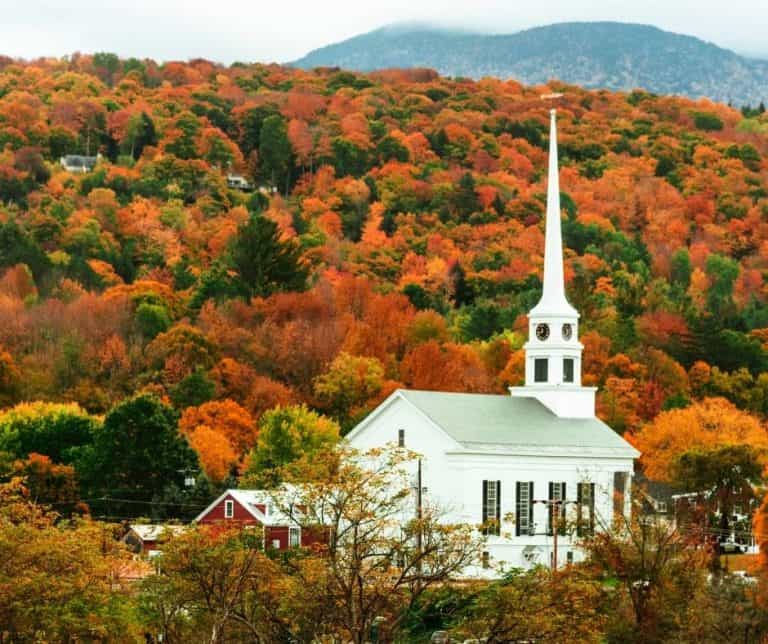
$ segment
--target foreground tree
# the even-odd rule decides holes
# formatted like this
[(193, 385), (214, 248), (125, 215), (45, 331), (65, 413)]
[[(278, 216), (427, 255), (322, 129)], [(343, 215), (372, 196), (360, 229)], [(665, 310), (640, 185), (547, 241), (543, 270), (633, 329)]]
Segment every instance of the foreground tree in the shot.
[(673, 480), (684, 489), (700, 493), (701, 499), (710, 516), (724, 535), (729, 531), (731, 518), (734, 513), (734, 506), (751, 507), (754, 500), (756, 487), (762, 482), (763, 466), (761, 462), (764, 450), (757, 449), (749, 445), (729, 445), (710, 449), (702, 449), (686, 452), (676, 459), (672, 467)]
[(589, 563), (594, 566), (615, 589), (613, 604), (609, 614), (607, 637), (609, 642), (641, 642), (648, 644), (673, 641), (681, 626), (685, 612), (692, 607), (693, 598), (706, 584), (707, 567), (712, 557), (707, 550), (695, 546), (696, 540), (679, 531), (667, 521), (654, 515), (646, 515), (638, 502), (630, 519), (622, 518), (612, 527), (605, 526), (585, 542)]
[(113, 537), (109, 526), (88, 521), (56, 525), (57, 515), (44, 510), (30, 501), (20, 479), (0, 486), (0, 642), (138, 641), (139, 634), (132, 622), (131, 595), (123, 576), (129, 565), (128, 554)]
[(534, 641), (574, 644), (603, 641), (603, 629), (606, 619), (600, 609), (605, 593), (600, 582), (579, 569), (568, 569), (554, 573), (541, 567), (528, 571), (512, 571), (501, 580), (482, 588), (463, 612), (464, 616), (454, 630), (458, 635), (477, 638), (489, 644)]
[(222, 642), (246, 641), (258, 644), (286, 640), (290, 632), (289, 623), (280, 612), (281, 582), (282, 572), (260, 549), (261, 535), (256, 533), (200, 527), (171, 540), (166, 547), (156, 573), (141, 583), (140, 612), (147, 627), (167, 643), (197, 642), (215, 644)]
[(426, 501), (418, 511), (413, 490), (414, 454), (392, 449), (359, 453), (349, 450), (324, 455), (327, 475), (314, 483), (277, 497), (283, 507), (307, 530), (320, 531), (325, 534), (321, 567), (311, 559), (298, 559), (291, 564), (291, 574), (299, 583), (293, 596), (304, 615), (323, 616), (317, 628), (336, 637), (359, 644), (368, 640), (374, 623), (378, 624), (380, 639), (385, 640), (398, 631), (409, 610), (427, 589), (447, 583), (480, 558), (480, 540), (472, 526), (445, 523), (442, 510)]

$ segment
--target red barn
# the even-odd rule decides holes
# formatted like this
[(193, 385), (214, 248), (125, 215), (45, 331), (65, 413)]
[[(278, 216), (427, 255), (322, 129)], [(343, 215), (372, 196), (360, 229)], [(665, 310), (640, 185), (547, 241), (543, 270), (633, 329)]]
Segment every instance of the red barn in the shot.
[(302, 526), (294, 517), (289, 516), (278, 507), (275, 501), (273, 492), (265, 490), (231, 489), (223, 493), (194, 519), (195, 523), (212, 525), (234, 525), (244, 527), (262, 527), (264, 532), (264, 547), (282, 550), (292, 547), (307, 546), (323, 541), (322, 536), (323, 531)]

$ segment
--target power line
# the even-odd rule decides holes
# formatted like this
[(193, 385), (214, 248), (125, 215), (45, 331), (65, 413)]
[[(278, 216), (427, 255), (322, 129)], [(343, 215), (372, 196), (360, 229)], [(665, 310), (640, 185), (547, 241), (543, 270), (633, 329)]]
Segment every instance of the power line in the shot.
[(106, 496), (102, 497), (85, 499), (78, 499), (77, 501), (52, 503), (47, 505), (55, 506), (64, 505), (74, 505), (78, 503), (109, 502), (147, 505), (156, 506), (162, 506), (185, 507), (200, 509), (206, 508), (208, 504), (197, 504), (179, 503), (167, 501), (148, 501), (132, 499), (127, 499)]

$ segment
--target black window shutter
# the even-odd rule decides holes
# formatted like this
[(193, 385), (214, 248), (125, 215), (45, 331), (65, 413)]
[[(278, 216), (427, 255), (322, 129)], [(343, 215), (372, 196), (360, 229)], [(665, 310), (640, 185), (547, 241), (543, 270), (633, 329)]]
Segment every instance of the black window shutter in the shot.
[(589, 525), (590, 535), (594, 533), (595, 519), (595, 483), (590, 483), (590, 494), (589, 521)]
[(483, 479), (482, 484), (482, 524), (486, 524), (488, 519), (487, 514), (487, 481)]
[(582, 521), (582, 513), (583, 493), (582, 495), (583, 487), (583, 483), (577, 483), (577, 536), (583, 536)]
[(554, 499), (554, 483), (550, 481), (548, 484), (548, 499), (550, 502), (548, 505), (548, 522), (547, 531), (550, 536), (553, 532), (553, 513), (555, 510), (555, 504), (551, 503)]
[(530, 535), (534, 533), (533, 515), (534, 511), (534, 505), (533, 501), (534, 497), (534, 486), (533, 482), (529, 482), (529, 504), (528, 508), (529, 518), (529, 527), (528, 531)]
[(561, 514), (558, 521), (560, 529), (560, 534), (565, 534), (566, 512), (567, 505), (566, 502), (567, 497), (566, 494), (566, 483), (562, 481), (561, 486), (561, 496), (562, 500), (561, 507)]
[(520, 536), (521, 532), (520, 527), (520, 519), (522, 511), (522, 507), (520, 502), (520, 498), (521, 482), (517, 481), (516, 484), (516, 536)]
[(501, 514), (501, 481), (496, 481), (496, 523), (494, 528), (496, 536), (500, 534)]

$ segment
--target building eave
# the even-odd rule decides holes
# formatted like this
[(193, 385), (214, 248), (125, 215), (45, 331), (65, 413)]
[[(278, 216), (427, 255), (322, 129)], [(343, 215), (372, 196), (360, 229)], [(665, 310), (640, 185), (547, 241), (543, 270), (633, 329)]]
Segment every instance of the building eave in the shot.
[(560, 456), (570, 458), (577, 458), (581, 457), (614, 459), (618, 458), (635, 459), (640, 456), (640, 452), (634, 448), (630, 447), (624, 448), (620, 447), (614, 448), (583, 446), (551, 446), (516, 444), (486, 443), (471, 442), (462, 442), (460, 449), (445, 450), (447, 456), (472, 455), (493, 456), (497, 455), (539, 457), (546, 458), (554, 456)]

